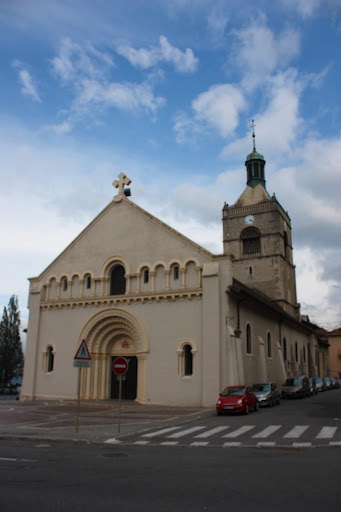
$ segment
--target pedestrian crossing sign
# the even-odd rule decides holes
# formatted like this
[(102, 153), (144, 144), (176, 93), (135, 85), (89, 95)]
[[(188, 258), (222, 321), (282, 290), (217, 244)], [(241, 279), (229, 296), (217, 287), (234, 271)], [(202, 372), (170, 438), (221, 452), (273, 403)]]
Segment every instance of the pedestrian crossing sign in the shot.
[[(91, 358), (89, 351), (87, 347), (85, 339), (83, 339), (74, 357), (74, 365), (77, 366), (90, 366), (90, 362)], [(84, 363), (82, 364), (77, 364), (77, 362), (79, 362)], [(84, 364), (85, 363), (89, 363), (88, 364)]]

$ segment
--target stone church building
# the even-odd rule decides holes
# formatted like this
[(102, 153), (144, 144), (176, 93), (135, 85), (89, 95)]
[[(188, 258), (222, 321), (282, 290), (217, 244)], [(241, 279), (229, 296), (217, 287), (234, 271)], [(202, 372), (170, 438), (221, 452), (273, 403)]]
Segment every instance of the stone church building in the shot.
[[(118, 398), (118, 379), (112, 368), (114, 357), (124, 356), (130, 365), (122, 383), (122, 398), (145, 404), (213, 406), (218, 394), (226, 385), (242, 383), (249, 384), (271, 380), (281, 385), (287, 377), (299, 374), (317, 375), (317, 362), (321, 348), (312, 328), (302, 321), (296, 295), (295, 268), (293, 262), (291, 220), (274, 195), (270, 196), (266, 190), (264, 157), (257, 152), (253, 142), (253, 150), (246, 160), (247, 186), (234, 205), (224, 205), (222, 212), (223, 253), (216, 255), (187, 238), (129, 200), (130, 180), (122, 173), (114, 184), (118, 191), (113, 200), (39, 276), (30, 279), (27, 343), (21, 399), (76, 399), (78, 375), (80, 371), (80, 395), (83, 400), (105, 400)], [(91, 366), (80, 370), (73, 366), (75, 354), (84, 339), (91, 357)]]

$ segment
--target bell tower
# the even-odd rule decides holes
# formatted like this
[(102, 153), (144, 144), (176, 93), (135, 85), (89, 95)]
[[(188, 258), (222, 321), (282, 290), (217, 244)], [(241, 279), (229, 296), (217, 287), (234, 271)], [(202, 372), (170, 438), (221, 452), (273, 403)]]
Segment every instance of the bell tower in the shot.
[(279, 305), (289, 314), (299, 319), (300, 313), (300, 306), (297, 302), (295, 267), (293, 263), (291, 223), (290, 217), (277, 200), (274, 193), (271, 197), (266, 190), (265, 169), (265, 160), (262, 154), (257, 152), (255, 142), (254, 121), (251, 125), (253, 142), (253, 150), (246, 158), (245, 162), (247, 178), (247, 186), (234, 205), (229, 206), (225, 203), (222, 212), (224, 254), (231, 255), (233, 262), (233, 276), (246, 285), (266, 295), (268, 299)]

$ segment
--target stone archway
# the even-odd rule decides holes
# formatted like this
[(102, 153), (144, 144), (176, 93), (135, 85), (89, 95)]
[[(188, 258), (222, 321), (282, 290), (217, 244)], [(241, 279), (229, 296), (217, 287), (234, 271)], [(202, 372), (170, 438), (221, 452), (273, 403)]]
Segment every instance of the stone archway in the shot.
[(79, 339), (79, 343), (85, 338), (91, 357), (91, 368), (82, 370), (81, 385), (81, 398), (87, 400), (95, 399), (102, 400), (110, 399), (111, 375), (111, 362), (113, 356), (137, 357), (138, 368), (136, 402), (145, 403), (146, 399), (146, 358), (149, 348), (147, 336), (142, 324), (134, 315), (118, 308), (111, 308), (96, 314), (89, 320), (81, 332)]

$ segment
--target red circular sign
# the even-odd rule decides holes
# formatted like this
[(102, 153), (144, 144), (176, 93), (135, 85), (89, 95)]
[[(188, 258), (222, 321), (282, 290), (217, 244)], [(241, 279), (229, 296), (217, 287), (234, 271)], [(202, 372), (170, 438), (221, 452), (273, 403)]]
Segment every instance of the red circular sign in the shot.
[(116, 375), (123, 375), (127, 372), (128, 368), (128, 360), (123, 357), (118, 357), (113, 360), (112, 368), (113, 370)]

